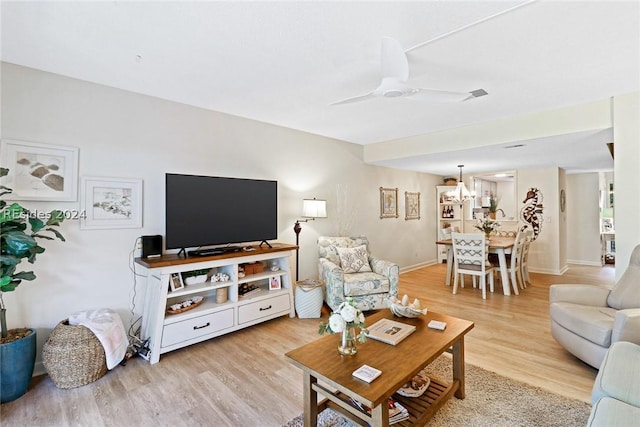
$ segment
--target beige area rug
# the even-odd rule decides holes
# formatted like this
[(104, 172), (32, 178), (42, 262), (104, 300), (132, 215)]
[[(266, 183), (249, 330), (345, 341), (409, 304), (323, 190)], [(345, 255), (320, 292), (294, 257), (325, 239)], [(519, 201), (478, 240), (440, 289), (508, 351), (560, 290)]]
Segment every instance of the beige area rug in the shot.
[[(585, 426), (589, 417), (590, 405), (581, 401), (569, 399), (505, 377), (472, 365), (466, 364), (466, 398), (462, 400), (452, 398), (445, 403), (427, 425), (431, 427), (507, 427), (546, 427), (556, 426), (560, 427)], [(350, 427), (355, 425), (328, 408), (319, 415), (318, 427)], [(444, 380), (451, 378), (451, 363), (449, 355), (443, 355), (431, 364), (428, 369), (430, 374)], [(284, 427), (294, 427), (303, 426), (302, 414), (287, 423)]]

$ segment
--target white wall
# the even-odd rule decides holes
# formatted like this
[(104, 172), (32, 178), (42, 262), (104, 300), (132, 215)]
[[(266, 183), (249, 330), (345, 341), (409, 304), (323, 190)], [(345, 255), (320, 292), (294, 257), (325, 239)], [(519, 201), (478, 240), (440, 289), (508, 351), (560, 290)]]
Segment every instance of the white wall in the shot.
[(601, 265), (601, 251), (599, 217), (599, 197), (600, 191), (599, 184), (600, 180), (598, 173), (567, 174), (566, 199), (567, 245), (567, 258), (569, 263), (599, 266)]
[(531, 271), (549, 274), (561, 274), (567, 265), (561, 264), (560, 241), (559, 207), (558, 203), (560, 180), (560, 170), (554, 167), (546, 168), (526, 169), (518, 170), (516, 179), (518, 208), (518, 217), (521, 218), (521, 213), (526, 195), (529, 188), (538, 188), (542, 194), (543, 220), (538, 237), (531, 245), (529, 256), (529, 267)]
[[(262, 123), (3, 63), (2, 68), (2, 138), (79, 147), (79, 176), (142, 178), (144, 183), (144, 224), (142, 229), (80, 230), (77, 221), (63, 224), (62, 231), (68, 242), (45, 242), (46, 251), (32, 268), (38, 277), (35, 282), (23, 282), (16, 292), (6, 294), (9, 327), (29, 326), (39, 329), (39, 348), (54, 326), (75, 311), (107, 306), (118, 311), (127, 325), (134, 288), (134, 276), (129, 267), (136, 240), (141, 235), (164, 234), (164, 173), (169, 172), (279, 180), (279, 242), (295, 243), (293, 224), (300, 217), (303, 198), (315, 197), (328, 200), (328, 218), (302, 224), (300, 239), (300, 278), (317, 277), (317, 252), (315, 243), (318, 235), (335, 235), (340, 227), (352, 235), (364, 234), (370, 238), (372, 252), (379, 257), (395, 261), (404, 269), (433, 262), (436, 258), (434, 210), (435, 206), (435, 186), (441, 178), (431, 175), (365, 165), (361, 146)], [(379, 219), (379, 191), (380, 187), (399, 187), (399, 219)], [(404, 221), (404, 191), (421, 192), (421, 220)], [(31, 209), (79, 209), (79, 202), (24, 202)], [(136, 303), (139, 311), (144, 284), (138, 278)]]
[(620, 277), (627, 267), (631, 253), (635, 246), (640, 244), (640, 151), (640, 91), (631, 94), (614, 98), (613, 110), (614, 114), (614, 181), (615, 197), (614, 222), (616, 233), (616, 278)]

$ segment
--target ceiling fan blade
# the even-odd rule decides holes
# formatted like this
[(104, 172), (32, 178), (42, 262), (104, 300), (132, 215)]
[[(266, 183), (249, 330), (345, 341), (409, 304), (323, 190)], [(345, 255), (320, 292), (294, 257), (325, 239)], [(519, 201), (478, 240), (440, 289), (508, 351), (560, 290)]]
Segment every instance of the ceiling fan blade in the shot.
[(331, 103), (330, 105), (340, 105), (358, 102), (366, 100), (371, 98), (375, 98), (376, 97), (373, 92), (366, 93), (368, 94), (348, 98)]
[(459, 92), (422, 88), (416, 88), (409, 96), (413, 98), (418, 98), (429, 101), (436, 102), (460, 102), (489, 94), (484, 89), (480, 89), (469, 92)]
[(405, 83), (409, 76), (409, 67), (407, 57), (401, 44), (396, 40), (390, 37), (383, 37), (381, 48), (381, 71), (383, 79), (391, 77)]

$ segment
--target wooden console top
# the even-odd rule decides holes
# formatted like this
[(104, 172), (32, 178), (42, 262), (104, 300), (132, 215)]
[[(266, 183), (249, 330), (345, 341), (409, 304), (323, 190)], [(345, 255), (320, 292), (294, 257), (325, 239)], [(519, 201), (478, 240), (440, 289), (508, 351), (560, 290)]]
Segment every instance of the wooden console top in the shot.
[(149, 269), (193, 263), (222, 259), (225, 259), (270, 253), (296, 250), (298, 246), (289, 244), (277, 243), (271, 243), (271, 248), (265, 245), (261, 247), (258, 245), (250, 245), (254, 250), (247, 251), (245, 250), (216, 255), (206, 256), (179, 256), (176, 254), (166, 254), (159, 257), (151, 258), (135, 258), (135, 262)]

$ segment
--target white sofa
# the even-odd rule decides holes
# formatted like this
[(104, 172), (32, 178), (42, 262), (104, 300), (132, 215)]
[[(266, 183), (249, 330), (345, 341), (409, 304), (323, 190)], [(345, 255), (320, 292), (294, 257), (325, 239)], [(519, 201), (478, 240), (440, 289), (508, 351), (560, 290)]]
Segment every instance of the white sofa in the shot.
[(592, 390), (592, 408), (587, 427), (613, 427), (617, 426), (624, 427), (636, 425), (640, 425), (640, 346), (629, 342), (619, 341), (611, 345), (602, 362)]
[(576, 284), (550, 286), (550, 312), (552, 336), (568, 351), (594, 368), (599, 368), (610, 345), (621, 340), (640, 344), (640, 244), (632, 252), (628, 268), (612, 289), (594, 285)]

